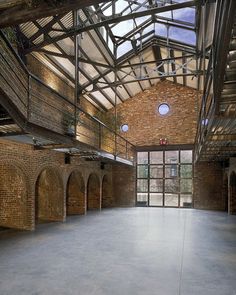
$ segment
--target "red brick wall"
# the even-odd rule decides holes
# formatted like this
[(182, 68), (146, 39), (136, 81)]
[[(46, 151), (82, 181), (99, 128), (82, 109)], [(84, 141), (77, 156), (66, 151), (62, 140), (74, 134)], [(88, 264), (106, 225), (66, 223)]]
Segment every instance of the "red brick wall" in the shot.
[(51, 168), (45, 168), (40, 174), (37, 180), (35, 197), (36, 219), (40, 222), (41, 220), (52, 221), (63, 221), (64, 217), (64, 201), (63, 182), (58, 173), (55, 169)]
[(85, 185), (83, 177), (80, 171), (73, 171), (70, 176), (67, 185), (67, 215), (84, 214), (85, 214), (86, 210), (85, 205), (85, 197), (86, 199), (85, 192)]
[(116, 206), (135, 206), (135, 202), (136, 196), (135, 197), (136, 178), (136, 169), (137, 168), (128, 166), (117, 164), (113, 166), (113, 190), (114, 202)]
[(87, 187), (87, 208), (88, 210), (99, 209), (101, 208), (100, 193), (100, 181), (97, 175), (93, 173), (89, 176)]
[(7, 226), (15, 228), (20, 228), (24, 227), (27, 222), (27, 214), (29, 209), (27, 205), (28, 197), (28, 188), (27, 181), (26, 177), (24, 173), (19, 167), (12, 163), (1, 162), (0, 165), (0, 226)]
[(196, 164), (194, 168), (194, 208), (198, 209), (217, 210), (225, 210), (225, 196), (223, 193), (223, 171), (220, 163), (214, 162), (201, 162)]
[[(196, 126), (198, 115), (196, 108), (197, 102), (196, 91), (192, 89), (168, 81), (164, 81), (158, 83), (153, 87), (140, 93), (123, 103), (118, 105), (117, 110), (122, 122), (129, 124), (129, 131), (123, 135), (132, 143), (139, 146), (150, 145), (159, 145), (159, 138), (167, 138), (169, 144), (193, 144), (195, 139)], [(158, 113), (157, 109), (160, 103), (167, 103), (170, 107), (170, 112), (167, 116), (162, 116)]]
[[(101, 191), (101, 181), (105, 174), (112, 178), (111, 166), (107, 164), (104, 170), (100, 169), (100, 161), (86, 161), (77, 157), (71, 157), (71, 164), (65, 164), (64, 154), (50, 150), (35, 150), (29, 145), (16, 143), (4, 140), (0, 140), (0, 218), (0, 226), (24, 229), (33, 230), (35, 225), (35, 208), (37, 180), (40, 179), (39, 188), (40, 196), (45, 196), (43, 203), (45, 207), (42, 212), (43, 219), (52, 220), (65, 220), (66, 214), (66, 194), (69, 190), (69, 194), (75, 189), (69, 180), (70, 175), (75, 171), (80, 172), (83, 178), (84, 183), (87, 184), (88, 176), (95, 172), (98, 177), (98, 182), (99, 202)], [(85, 192), (83, 201), (81, 193), (81, 204), (85, 202), (87, 192), (85, 184)]]
[(114, 202), (113, 198), (112, 189), (112, 184), (111, 180), (109, 176), (105, 175), (102, 181), (102, 208), (107, 208), (112, 207), (114, 206), (113, 202)]

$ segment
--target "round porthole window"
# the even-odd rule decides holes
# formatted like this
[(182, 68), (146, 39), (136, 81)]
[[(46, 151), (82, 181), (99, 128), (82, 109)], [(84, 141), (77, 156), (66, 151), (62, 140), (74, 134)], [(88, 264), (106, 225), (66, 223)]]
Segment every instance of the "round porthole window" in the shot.
[(159, 105), (158, 110), (159, 114), (165, 116), (163, 115), (167, 115), (169, 113), (170, 109), (169, 105), (165, 103), (163, 103)]
[(128, 124), (123, 124), (120, 126), (120, 130), (123, 132), (127, 132), (129, 129), (129, 128)]

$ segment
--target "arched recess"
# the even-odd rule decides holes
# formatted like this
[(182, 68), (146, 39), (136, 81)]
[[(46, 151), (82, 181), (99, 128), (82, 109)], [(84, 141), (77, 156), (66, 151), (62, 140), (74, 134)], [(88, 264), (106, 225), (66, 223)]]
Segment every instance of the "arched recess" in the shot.
[(84, 214), (85, 214), (85, 186), (83, 177), (81, 173), (77, 171), (73, 171), (70, 175), (67, 185), (67, 196), (66, 203), (67, 211), (67, 215)]
[(232, 172), (230, 176), (230, 197), (229, 195), (230, 199), (230, 214), (236, 214), (236, 173), (234, 172)]
[(89, 177), (87, 185), (87, 210), (99, 209), (101, 208), (100, 203), (100, 182), (98, 177), (96, 174), (92, 173)]
[(224, 176), (223, 181), (222, 196), (222, 197), (224, 201), (225, 207), (225, 211), (228, 212), (228, 177), (227, 172)]
[(112, 188), (112, 185), (110, 179), (106, 174), (103, 178), (102, 185), (102, 208), (108, 208), (113, 206)]
[(44, 169), (39, 175), (36, 183), (35, 194), (35, 218), (36, 222), (45, 221), (62, 221), (64, 217), (64, 199), (63, 184), (61, 178), (55, 168), (50, 167)]
[(26, 181), (26, 177), (24, 173), (20, 168), (13, 164), (0, 163), (0, 215), (0, 226), (4, 227), (20, 229), (28, 229), (31, 217), (27, 215), (29, 205), (27, 204), (28, 200), (28, 187)]

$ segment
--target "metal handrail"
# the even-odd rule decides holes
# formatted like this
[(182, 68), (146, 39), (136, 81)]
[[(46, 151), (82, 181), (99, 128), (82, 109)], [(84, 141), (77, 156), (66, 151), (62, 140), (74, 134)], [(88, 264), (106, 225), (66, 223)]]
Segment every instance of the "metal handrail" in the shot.
[[(95, 123), (99, 128), (99, 130), (104, 129), (106, 130), (114, 136), (114, 144), (116, 145), (118, 139), (123, 141), (126, 148), (128, 147), (134, 151), (134, 145), (115, 131), (111, 128), (87, 112), (70, 100), (68, 98), (49, 86), (38, 77), (30, 72), (20, 57), (12, 46), (9, 41), (0, 29), (0, 36), (4, 41), (9, 50), (11, 51), (19, 63), (22, 69), (24, 70), (28, 77), (28, 90), (27, 88), (28, 95), (28, 99), (26, 107), (28, 108), (26, 113), (30, 114), (30, 107), (33, 101), (31, 100), (32, 86), (32, 81), (36, 81), (40, 86), (45, 88), (58, 97), (64, 102), (67, 107), (73, 108), (78, 111), (70, 115), (76, 124), (78, 121), (76, 117), (76, 113), (84, 114), (86, 118), (90, 121)], [(101, 138), (101, 133), (97, 133), (98, 137)], [(30, 122), (30, 116), (26, 119)], [(76, 137), (78, 134), (75, 133), (74, 136)], [(125, 153), (128, 154), (128, 149)], [(53, 108), (55, 106), (49, 105)], [(96, 130), (90, 130), (94, 132)], [(101, 139), (98, 141), (101, 142)], [(63, 109), (62, 112), (63, 115)]]

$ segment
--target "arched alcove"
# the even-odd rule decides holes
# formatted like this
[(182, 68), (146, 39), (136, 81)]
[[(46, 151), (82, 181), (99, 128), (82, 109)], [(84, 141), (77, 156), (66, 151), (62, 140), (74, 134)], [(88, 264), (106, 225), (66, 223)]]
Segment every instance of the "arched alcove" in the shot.
[(73, 171), (70, 175), (67, 185), (67, 197), (66, 201), (67, 215), (85, 214), (85, 186), (83, 177), (81, 173), (77, 171)]
[(27, 216), (27, 209), (28, 189), (26, 183), (26, 178), (24, 172), (19, 168), (13, 164), (0, 163), (0, 217), (0, 226), (5, 227), (21, 229), (27, 228), (27, 219), (29, 222), (30, 216)]
[(87, 210), (100, 209), (100, 182), (98, 177), (96, 174), (92, 173), (89, 177), (87, 185)]
[(225, 174), (223, 180), (222, 195), (222, 197), (224, 201), (225, 207), (225, 211), (228, 212), (228, 176), (229, 175)]
[(102, 185), (102, 208), (108, 208), (113, 206), (112, 189), (112, 187), (110, 179), (106, 174), (103, 178)]
[(230, 214), (236, 214), (236, 176), (235, 172), (232, 172), (230, 176), (230, 197), (229, 195), (230, 199)]
[(62, 221), (64, 214), (64, 201), (63, 184), (61, 179), (58, 173), (55, 168), (46, 168), (42, 171), (38, 177), (36, 184), (35, 193), (35, 216), (36, 222), (49, 221)]

